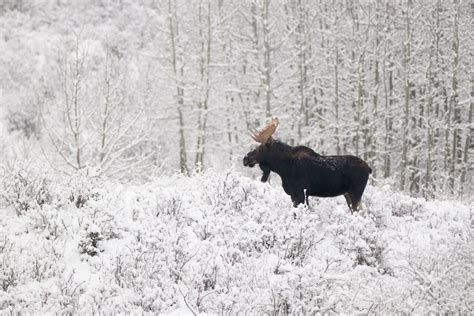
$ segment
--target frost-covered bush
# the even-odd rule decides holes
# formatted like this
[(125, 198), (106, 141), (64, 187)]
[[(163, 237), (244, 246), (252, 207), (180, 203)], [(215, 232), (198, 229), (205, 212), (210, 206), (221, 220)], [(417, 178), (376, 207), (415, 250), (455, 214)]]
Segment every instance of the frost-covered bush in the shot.
[(100, 170), (85, 168), (87, 169), (81, 170), (69, 178), (64, 187), (63, 186), (62, 198), (68, 198), (70, 202), (74, 203), (77, 208), (82, 208), (88, 201), (93, 199), (98, 200), (100, 197), (100, 190), (103, 184), (103, 176)]
[(104, 238), (100, 231), (97, 227), (88, 225), (85, 230), (79, 244), (80, 253), (89, 255), (90, 256), (96, 256), (101, 250), (99, 246), (99, 242), (103, 240)]
[(13, 248), (14, 246), (9, 239), (5, 236), (1, 236), (0, 243), (0, 286), (3, 291), (7, 291), (9, 287), (16, 286), (18, 280), (17, 279), (14, 267), (15, 263), (15, 258), (12, 257), (13, 253)]
[(11, 206), (16, 210), (17, 215), (21, 215), (38, 206), (40, 207), (47, 203), (50, 203), (52, 198), (49, 190), (50, 190), (48, 181), (45, 176), (38, 173), (31, 169), (23, 168), (12, 170), (4, 170), (3, 180), (0, 187), (0, 197), (7, 206)]
[[(125, 185), (108, 180), (97, 173), (89, 171), (59, 181), (43, 178), (48, 196), (42, 204), (30, 198), (35, 190), (23, 190), (22, 199), (28, 201), (29, 209), (17, 215), (16, 203), (7, 203), (0, 210), (0, 311), (10, 313), (39, 313), (62, 312), (78, 314), (107, 313), (163, 314), (174, 310), (190, 313), (234, 314), (399, 313), (447, 312), (473, 313), (474, 255), (472, 225), (473, 205), (452, 201), (428, 201), (412, 198), (384, 188), (368, 187), (364, 199), (364, 212), (351, 215), (343, 198), (322, 199), (310, 198), (310, 207), (293, 208), (290, 200), (280, 187), (260, 183), (231, 171), (220, 173), (208, 171), (186, 177), (178, 175), (159, 179), (144, 185)], [(7, 188), (16, 177), (4, 179)]]

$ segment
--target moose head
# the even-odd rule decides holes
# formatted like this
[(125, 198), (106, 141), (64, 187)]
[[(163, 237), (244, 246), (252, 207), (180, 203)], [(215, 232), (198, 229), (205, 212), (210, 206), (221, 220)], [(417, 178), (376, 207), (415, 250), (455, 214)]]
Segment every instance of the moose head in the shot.
[(260, 144), (256, 149), (248, 153), (244, 158), (243, 162), (244, 166), (253, 167), (257, 164), (261, 164), (265, 162), (269, 155), (271, 150), (271, 146), (273, 142), (272, 136), (276, 129), (279, 123), (278, 118), (274, 117), (266, 126), (264, 129), (259, 132), (251, 133), (251, 137)]

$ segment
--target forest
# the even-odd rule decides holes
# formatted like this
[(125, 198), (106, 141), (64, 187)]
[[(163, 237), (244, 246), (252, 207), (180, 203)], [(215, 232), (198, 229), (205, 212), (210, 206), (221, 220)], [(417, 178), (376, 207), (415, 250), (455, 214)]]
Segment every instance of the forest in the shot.
[[(21, 314), (254, 315), (377, 314), (474, 314), (474, 144), (473, 140), (474, 82), (474, 1), (462, 0), (374, 0), (354, 1), (332, 0), (0, 0), (0, 314)], [(359, 210), (352, 213), (342, 196), (330, 198), (309, 197), (309, 205), (294, 206), (273, 172), (268, 182), (261, 184), (262, 170), (243, 167), (245, 155), (258, 145), (249, 135), (265, 126), (272, 116), (276, 118), (272, 137), (290, 145), (306, 145), (322, 155), (355, 155), (364, 160), (372, 171)]]
[(353, 154), (367, 161), (374, 171), (370, 181), (374, 184), (388, 184), (401, 191), (427, 198), (469, 198), (473, 192), (474, 144), (473, 140), (474, 80), (473, 66), (474, 42), (472, 27), (474, 5), (469, 1), (458, 0), (448, 1), (351, 1), (267, 0), (129, 1), (1, 0), (0, 5), (0, 98), (1, 162), (8, 171), (25, 165), (68, 176), (86, 168), (99, 168), (108, 176), (121, 181), (147, 181), (157, 176), (211, 169), (222, 170), (232, 167), (242, 170), (242, 157), (254, 144), (248, 133), (260, 127), (272, 116), (279, 116), (281, 123), (276, 137), (292, 145), (307, 145), (322, 154)]

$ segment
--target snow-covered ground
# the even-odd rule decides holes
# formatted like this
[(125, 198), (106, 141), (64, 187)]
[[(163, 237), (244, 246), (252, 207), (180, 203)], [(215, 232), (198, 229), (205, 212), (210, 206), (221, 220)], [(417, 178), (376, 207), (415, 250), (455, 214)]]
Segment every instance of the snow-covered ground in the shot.
[(45, 313), (68, 312), (76, 314), (111, 313), (229, 314), (242, 313), (273, 314), (329, 312), (344, 313), (369, 313), (474, 312), (474, 285), (473, 204), (454, 201), (425, 201), (383, 188), (368, 186), (363, 199), (366, 208), (363, 213), (351, 215), (343, 198), (310, 199), (311, 207), (293, 208), (289, 197), (276, 185), (264, 184), (233, 171), (220, 173), (208, 171), (188, 177), (178, 176), (157, 179), (145, 185), (124, 185), (93, 175), (79, 175), (57, 181), (37, 174), (22, 172), (5, 177), (0, 187), (0, 312)]

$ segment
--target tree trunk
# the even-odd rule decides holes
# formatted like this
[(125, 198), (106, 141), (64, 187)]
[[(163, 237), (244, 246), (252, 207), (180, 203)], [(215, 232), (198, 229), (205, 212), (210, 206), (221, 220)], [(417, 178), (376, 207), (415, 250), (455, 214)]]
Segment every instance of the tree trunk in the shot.
[(453, 123), (452, 156), (450, 172), (450, 187), (453, 194), (455, 190), (455, 179), (458, 177), (457, 170), (462, 161), (461, 129), (461, 109), (459, 104), (458, 87), (458, 78), (459, 56), (459, 31), (458, 33), (459, 25), (459, 3), (455, 3), (455, 8), (453, 25), (454, 29), (454, 36), (452, 50), (454, 58), (453, 65), (452, 84), (452, 88), (450, 100), (450, 108), (453, 112)]
[(199, 9), (200, 35), (201, 39), (201, 63), (200, 65), (201, 81), (204, 86), (201, 98), (198, 103), (198, 126), (197, 149), (195, 162), (200, 168), (204, 168), (203, 162), (204, 164), (205, 145), (208, 114), (209, 86), (210, 75), (211, 49), (212, 36), (211, 31), (211, 8), (210, 1), (208, 0), (207, 6), (206, 29), (206, 37), (204, 34), (204, 29), (202, 11), (203, 11), (202, 2), (200, 0)]
[(402, 151), (400, 167), (400, 183), (399, 188), (402, 192), (406, 187), (406, 180), (408, 164), (408, 134), (410, 114), (410, 68), (411, 49), (410, 42), (411, 38), (410, 11), (410, 2), (408, 2), (406, 7), (405, 36), (405, 40), (403, 52), (404, 52), (403, 66), (404, 68), (404, 105), (402, 131)]
[(269, 117), (272, 115), (271, 100), (272, 91), (271, 86), (271, 82), (272, 78), (271, 75), (272, 71), (271, 58), (271, 54), (272, 52), (269, 35), (270, 37), (269, 20), (269, 8), (270, 0), (263, 0), (262, 21), (263, 44), (264, 46), (264, 70), (263, 68), (264, 76), (265, 102), (265, 106), (266, 116)]
[(171, 47), (172, 62), (173, 74), (175, 78), (176, 89), (177, 107), (179, 130), (179, 148), (180, 170), (183, 174), (187, 175), (188, 173), (186, 147), (184, 128), (183, 105), (184, 107), (184, 91), (182, 79), (184, 75), (184, 70), (182, 64), (178, 68), (177, 49), (177, 44), (179, 33), (176, 12), (176, 2), (170, 0), (168, 1), (169, 17), (169, 23)]

